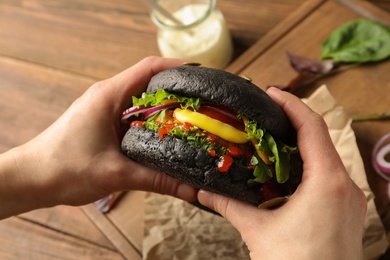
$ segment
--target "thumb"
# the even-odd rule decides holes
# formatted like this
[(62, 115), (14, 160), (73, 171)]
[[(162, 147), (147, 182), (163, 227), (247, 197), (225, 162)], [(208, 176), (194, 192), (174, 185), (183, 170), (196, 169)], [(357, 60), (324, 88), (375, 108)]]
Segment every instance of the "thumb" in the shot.
[(251, 230), (260, 223), (265, 223), (269, 212), (265, 209), (260, 209), (252, 205), (230, 198), (203, 190), (198, 191), (198, 199), (201, 204), (219, 213), (226, 219), (242, 234), (247, 232)]

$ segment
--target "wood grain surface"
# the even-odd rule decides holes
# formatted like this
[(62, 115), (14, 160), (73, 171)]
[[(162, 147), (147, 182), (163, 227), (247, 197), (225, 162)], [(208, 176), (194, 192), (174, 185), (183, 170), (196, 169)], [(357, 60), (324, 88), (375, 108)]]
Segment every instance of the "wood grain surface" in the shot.
[[(116, 74), (148, 55), (159, 55), (156, 42), (156, 29), (149, 17), (149, 9), (142, 0), (113, 0), (109, 1), (87, 0), (1, 0), (0, 8), (0, 152), (4, 152), (29, 140), (42, 131), (58, 118), (76, 98), (95, 82)], [(90, 205), (82, 207), (59, 206), (47, 209), (41, 209), (0, 221), (0, 259), (141, 259), (143, 230), (143, 192), (127, 192), (113, 212), (103, 215)], [(262, 85), (278, 82), (283, 84), (294, 74), (285, 63), (284, 54), (286, 50), (315, 57), (319, 51), (315, 48), (333, 28), (347, 19), (364, 16), (345, 4), (341, 9), (335, 1), (305, 0), (248, 0), (244, 1), (220, 0), (217, 6), (224, 14), (233, 38), (235, 49), (234, 60), (228, 70), (246, 74)], [(348, 94), (356, 84), (344, 82), (340, 74), (325, 81), (328, 85), (333, 86), (332, 91), (351, 114), (368, 111), (359, 104), (365, 96), (354, 99)], [(368, 151), (376, 137), (385, 130), (381, 122), (372, 124), (364, 123), (353, 125), (363, 151)], [(381, 78), (386, 80), (385, 87), (389, 86), (388, 67), (364, 66), (349, 73), (348, 77), (362, 80), (377, 80), (374, 72), (380, 72)], [(388, 1), (358, 1), (363, 10), (374, 10), (372, 16), (387, 15), (390, 8)], [(388, 96), (379, 100), (377, 95), (383, 86), (376, 85), (371, 87), (374, 94), (368, 96), (369, 108), (382, 108), (384, 100), (388, 103)], [(372, 175), (368, 180), (382, 198), (383, 183)], [(313, 25), (319, 26), (322, 30), (313, 30)], [(362, 82), (356, 89), (364, 89)], [(372, 9), (372, 3), (380, 8)], [(383, 200), (377, 204), (384, 207)], [(382, 212), (385, 219), (387, 214)]]
[[(266, 52), (258, 52), (255, 59), (251, 58), (246, 62), (240, 57), (240, 64), (233, 63), (230, 68), (244, 68), (233, 72), (251, 77), (254, 83), (264, 89), (271, 85), (285, 85), (296, 76), (296, 72), (291, 68), (285, 53), (289, 52), (297, 55), (314, 59), (318, 58), (321, 52), (320, 46), (333, 30), (348, 21), (354, 19), (364, 17), (374, 19), (386, 24), (390, 25), (390, 14), (385, 10), (373, 7), (369, 2), (353, 1), (324, 1), (318, 9), (310, 14), (287, 34), (269, 47)], [(385, 112), (389, 110), (390, 98), (390, 62), (388, 59), (382, 62), (362, 65), (340, 73), (323, 78), (295, 93), (301, 97), (308, 97), (319, 85), (326, 84), (333, 95), (349, 116), (360, 115)], [(375, 201), (386, 230), (390, 231), (390, 222), (388, 188), (388, 183), (378, 176), (372, 167), (371, 156), (374, 145), (382, 136), (390, 131), (390, 125), (388, 121), (370, 121), (366, 122), (353, 122), (352, 127), (356, 136), (358, 146), (363, 159), (369, 184), (376, 197)], [(321, 25), (321, 30), (316, 29)]]

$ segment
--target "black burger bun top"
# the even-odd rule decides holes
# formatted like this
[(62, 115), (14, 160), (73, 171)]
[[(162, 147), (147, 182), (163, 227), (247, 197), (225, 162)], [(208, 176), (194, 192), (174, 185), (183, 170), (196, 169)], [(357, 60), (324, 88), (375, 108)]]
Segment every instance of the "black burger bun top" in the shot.
[(161, 72), (155, 75), (150, 81), (146, 91), (148, 93), (154, 93), (159, 89), (163, 89), (171, 93), (189, 97), (198, 97), (208, 102), (212, 102), (229, 108), (251, 119), (256, 121), (277, 138), (289, 145), (296, 145), (296, 132), (281, 108), (261, 89), (246, 79), (231, 73), (221, 70), (204, 67), (183, 65), (184, 66), (175, 67)]

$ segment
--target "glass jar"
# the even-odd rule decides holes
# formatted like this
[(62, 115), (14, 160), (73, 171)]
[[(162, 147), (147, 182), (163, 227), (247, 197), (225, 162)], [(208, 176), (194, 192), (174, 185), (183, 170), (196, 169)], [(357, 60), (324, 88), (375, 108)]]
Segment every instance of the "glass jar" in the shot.
[(160, 0), (158, 3), (160, 10), (153, 9), (151, 13), (151, 18), (158, 27), (157, 41), (160, 52), (163, 57), (183, 59), (187, 61), (200, 63), (204, 66), (222, 69), (226, 67), (231, 60), (233, 53), (233, 46), (231, 37), (222, 13), (216, 7), (216, 0), (189, 0), (185, 1), (171, 0)]

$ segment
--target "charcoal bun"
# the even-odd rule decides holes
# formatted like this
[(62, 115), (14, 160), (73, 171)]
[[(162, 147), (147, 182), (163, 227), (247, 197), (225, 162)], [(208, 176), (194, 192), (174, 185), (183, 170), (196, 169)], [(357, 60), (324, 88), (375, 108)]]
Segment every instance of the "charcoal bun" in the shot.
[[(166, 135), (161, 141), (157, 132), (136, 126), (130, 128), (122, 140), (122, 149), (126, 156), (144, 165), (157, 170), (192, 186), (241, 200), (256, 205), (263, 203), (260, 191), (260, 187), (248, 185), (248, 180), (254, 178), (253, 171), (234, 163), (225, 174), (218, 171), (218, 158), (211, 157), (208, 152), (197, 148), (179, 139)], [(296, 133), (280, 107), (262, 90), (244, 78), (235, 75), (222, 70), (192, 66), (180, 66), (160, 72), (151, 79), (147, 88), (146, 93), (154, 93), (159, 89), (163, 89), (169, 92), (189, 97), (198, 97), (207, 102), (213, 102), (229, 108), (259, 123), (275, 137), (287, 144), (296, 145)]]
[(262, 201), (258, 187), (248, 187), (247, 180), (253, 178), (252, 171), (244, 167), (234, 163), (227, 173), (223, 173), (219, 172), (217, 166), (217, 158), (210, 157), (206, 151), (197, 148), (179, 139), (166, 135), (161, 141), (157, 132), (140, 127), (131, 127), (127, 132), (122, 142), (122, 149), (128, 157), (144, 165), (164, 173), (182, 182), (189, 184), (196, 188), (208, 190), (212, 192), (238, 199), (258, 206)]
[(199, 97), (206, 101), (219, 104), (229, 108), (251, 119), (256, 121), (272, 134), (273, 136), (290, 145), (296, 145), (296, 132), (281, 108), (261, 89), (249, 81), (241, 77), (223, 70), (194, 66), (179, 66), (161, 72), (155, 75), (150, 81), (146, 91), (148, 93), (154, 93), (159, 89), (163, 89), (169, 92), (190, 97)]

